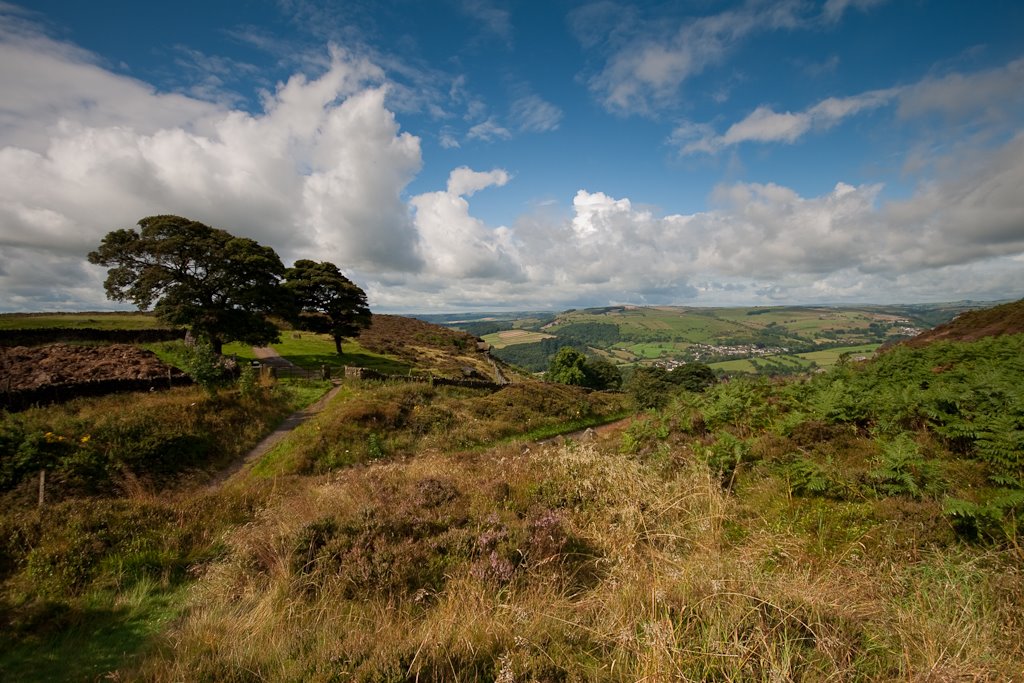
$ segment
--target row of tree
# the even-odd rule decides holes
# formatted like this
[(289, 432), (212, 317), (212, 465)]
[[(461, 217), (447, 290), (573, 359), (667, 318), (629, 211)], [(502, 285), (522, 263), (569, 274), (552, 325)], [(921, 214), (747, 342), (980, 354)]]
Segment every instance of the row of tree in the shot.
[(119, 229), (107, 233), (97, 250), (88, 253), (89, 262), (109, 268), (104, 285), (108, 299), (131, 302), (144, 311), (151, 308), (160, 320), (170, 325), (188, 327), (195, 336), (206, 339), (218, 355), (224, 343), (234, 341), (261, 346), (279, 340), (278, 328), (269, 317), (282, 318), (300, 329), (332, 335), (340, 355), (342, 338), (352, 336), (369, 324), (371, 316), (364, 291), (341, 273), (333, 263), (299, 260), (286, 269), (274, 249), (190, 219), (168, 214), (141, 218), (136, 229)]

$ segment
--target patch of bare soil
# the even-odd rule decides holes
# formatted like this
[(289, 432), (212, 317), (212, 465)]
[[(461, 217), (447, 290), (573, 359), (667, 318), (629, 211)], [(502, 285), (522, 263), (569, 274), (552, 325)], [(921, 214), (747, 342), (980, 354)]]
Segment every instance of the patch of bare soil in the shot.
[(30, 389), (57, 384), (71, 384), (94, 380), (167, 378), (169, 370), (173, 376), (181, 376), (182, 372), (165, 364), (153, 353), (131, 345), (119, 344), (96, 346), (82, 346), (63, 344), (53, 344), (44, 346), (0, 348), (0, 383), (3, 389), (15, 390)]

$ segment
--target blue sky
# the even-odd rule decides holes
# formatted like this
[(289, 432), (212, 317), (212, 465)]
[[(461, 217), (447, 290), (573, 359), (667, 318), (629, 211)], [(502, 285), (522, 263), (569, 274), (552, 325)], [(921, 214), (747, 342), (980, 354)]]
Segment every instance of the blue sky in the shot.
[(754, 305), (1020, 298), (1024, 284), (1024, 9), (1021, 3), (869, 0), (694, 2), (309, 2), (305, 0), (155, 3), (39, 1), (0, 7), (0, 310), (110, 309), (101, 289), (104, 272), (83, 260), (106, 232), (160, 212), (184, 215), (272, 245), (287, 263), (304, 257), (333, 261), (367, 290), (374, 310), (431, 311), (556, 308), (609, 304)]

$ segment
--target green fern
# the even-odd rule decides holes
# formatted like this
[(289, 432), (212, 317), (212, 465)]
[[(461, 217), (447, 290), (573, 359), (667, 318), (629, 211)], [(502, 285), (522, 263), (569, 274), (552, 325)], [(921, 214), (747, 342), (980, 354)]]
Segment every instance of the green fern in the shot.
[(909, 496), (913, 498), (921, 498), (927, 493), (934, 493), (941, 485), (938, 467), (923, 457), (917, 444), (908, 435), (903, 434), (892, 440), (884, 443), (880, 455), (874, 459), (875, 467), (867, 473), (868, 486), (878, 494), (889, 496)]

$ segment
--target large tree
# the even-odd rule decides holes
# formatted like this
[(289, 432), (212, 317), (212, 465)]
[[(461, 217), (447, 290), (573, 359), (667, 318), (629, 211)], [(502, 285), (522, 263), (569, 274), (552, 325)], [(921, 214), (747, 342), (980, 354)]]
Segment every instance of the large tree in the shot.
[(303, 259), (296, 262), (285, 274), (285, 285), (291, 293), (298, 309), (297, 324), (302, 329), (332, 335), (338, 355), (342, 353), (341, 339), (353, 336), (370, 324), (371, 316), (364, 291), (341, 273), (337, 266), (329, 262), (318, 262)]
[(591, 359), (577, 349), (568, 346), (560, 349), (552, 359), (550, 363), (546, 378), (550, 381), (587, 387), (598, 390), (617, 389), (621, 386), (621, 372), (610, 362), (603, 359)]
[(120, 229), (109, 232), (103, 239), (99, 248), (88, 255), (89, 262), (110, 268), (104, 285), (108, 298), (118, 301), (130, 301), (143, 310), (153, 309), (159, 319), (169, 324), (185, 326), (198, 336), (207, 338), (215, 351), (220, 354), (223, 342), (238, 341), (259, 346), (278, 340), (278, 328), (267, 319), (267, 314), (287, 314), (290, 298), (280, 282), (285, 270), (276, 252), (251, 239), (237, 237), (199, 222), (173, 215), (145, 217), (138, 222), (139, 229)]

